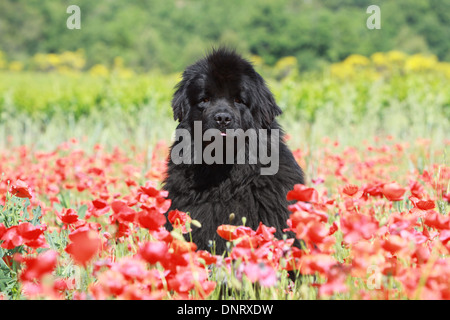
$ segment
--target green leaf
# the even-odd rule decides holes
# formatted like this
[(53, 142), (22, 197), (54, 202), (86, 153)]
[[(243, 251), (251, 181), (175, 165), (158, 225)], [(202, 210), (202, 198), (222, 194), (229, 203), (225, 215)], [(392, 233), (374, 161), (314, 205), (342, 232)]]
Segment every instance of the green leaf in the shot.
[(31, 222), (34, 226), (40, 224), (40, 219), (42, 215), (42, 211), (40, 206), (36, 207), (38, 208), (33, 209), (33, 218)]
[(29, 199), (27, 197), (26, 200), (24, 204), (23, 211), (23, 218), (27, 220), (29, 219), (28, 206), (31, 204)]
[(78, 216), (80, 219), (84, 219), (85, 217), (86, 212), (88, 208), (87, 205), (83, 204), (85, 205), (80, 206), (77, 211), (78, 215)]

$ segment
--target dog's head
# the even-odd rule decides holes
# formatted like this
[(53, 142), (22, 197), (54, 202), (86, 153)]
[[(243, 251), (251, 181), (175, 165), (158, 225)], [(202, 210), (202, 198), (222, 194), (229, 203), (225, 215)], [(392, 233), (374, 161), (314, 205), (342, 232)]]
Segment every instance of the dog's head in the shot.
[(281, 112), (263, 78), (257, 73), (249, 62), (231, 50), (220, 48), (187, 68), (183, 74), (183, 78), (177, 86), (172, 102), (174, 119), (191, 125), (196, 121), (202, 121), (203, 130), (212, 129), (220, 129), (223, 133), (227, 129), (242, 129), (257, 128), (268, 129), (274, 120)]

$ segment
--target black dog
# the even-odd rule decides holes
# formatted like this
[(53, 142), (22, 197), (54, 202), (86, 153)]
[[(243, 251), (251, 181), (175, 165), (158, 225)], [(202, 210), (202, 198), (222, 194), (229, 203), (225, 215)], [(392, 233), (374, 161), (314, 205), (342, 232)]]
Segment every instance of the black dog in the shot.
[[(275, 236), (281, 240), (289, 214), (286, 194), (295, 184), (304, 183), (303, 173), (283, 140), (283, 133), (275, 119), (281, 112), (264, 80), (254, 69), (251, 64), (233, 51), (222, 48), (214, 51), (185, 70), (182, 80), (177, 86), (172, 102), (174, 118), (180, 122), (177, 128), (194, 136), (195, 124), (201, 125), (201, 135), (209, 129), (216, 129), (219, 135), (195, 145), (194, 141), (176, 140), (172, 146), (168, 164), (168, 170), (164, 185), (172, 202), (170, 210), (176, 209), (189, 213), (191, 217), (201, 223), (201, 228), (193, 228), (191, 236), (199, 249), (212, 249), (212, 242), (217, 254), (224, 252), (226, 241), (219, 237), (216, 231), (218, 226), (225, 224), (241, 225), (243, 216), (247, 225), (255, 230), (260, 222), (277, 230)], [(245, 163), (235, 161), (219, 161), (211, 163), (197, 156), (215, 141), (223, 138), (223, 155), (236, 154), (245, 146)], [(256, 133), (258, 147), (256, 163), (250, 161), (251, 140), (247, 135), (244, 146), (234, 145), (231, 149), (226, 142), (231, 129), (241, 129), (241, 137), (243, 131)], [(268, 169), (268, 163), (259, 160), (264, 146), (272, 157), (276, 156), (278, 162), (274, 172), (263, 174), (261, 170)], [(180, 143), (188, 144), (189, 148), (182, 149)], [(187, 160), (173, 159), (174, 154)], [(238, 134), (231, 139), (237, 139)], [(220, 147), (214, 153), (219, 153)]]

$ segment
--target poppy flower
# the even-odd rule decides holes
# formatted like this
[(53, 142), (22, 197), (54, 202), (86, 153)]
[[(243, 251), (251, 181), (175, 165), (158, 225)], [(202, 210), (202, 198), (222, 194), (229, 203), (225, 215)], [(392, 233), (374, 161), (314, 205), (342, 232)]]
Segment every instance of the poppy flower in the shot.
[(274, 286), (277, 281), (276, 270), (272, 267), (263, 262), (256, 263), (252, 262), (245, 263), (244, 273), (249, 280), (253, 283), (258, 282), (261, 286), (266, 287)]
[(359, 241), (363, 239), (370, 239), (375, 233), (378, 229), (379, 225), (377, 221), (371, 216), (360, 214), (353, 213), (351, 214), (345, 214), (341, 216), (340, 223), (340, 227), (342, 232), (344, 236), (344, 241), (347, 243), (354, 243)]
[(435, 207), (435, 202), (432, 200), (421, 200), (415, 197), (411, 196), (409, 198), (413, 204), (415, 208), (425, 211), (434, 209)]
[(4, 234), (5, 233), (7, 229), (2, 222), (1, 224), (0, 222), (0, 240)]
[(111, 209), (112, 209), (114, 213), (114, 217), (121, 222), (133, 222), (135, 218), (136, 212), (136, 211), (129, 207), (125, 201), (121, 200), (114, 200), (111, 204)]
[(382, 190), (383, 195), (389, 200), (392, 201), (399, 201), (403, 200), (403, 196), (406, 191), (406, 189), (401, 186), (396, 182), (391, 182), (393, 183), (387, 183), (383, 185)]
[(218, 235), (228, 241), (232, 241), (233, 240), (237, 238), (233, 235), (233, 233), (236, 229), (238, 227), (234, 225), (220, 225), (217, 229), (217, 231)]
[(56, 212), (56, 216), (65, 224), (73, 224), (77, 222), (78, 220), (78, 216), (77, 212), (74, 209), (70, 208), (68, 209), (63, 207), (62, 212)]
[(168, 214), (168, 219), (174, 228), (181, 228), (181, 229), (183, 233), (187, 233), (191, 231), (191, 229), (187, 230), (186, 224), (191, 222), (191, 217), (187, 214), (184, 212), (177, 210), (171, 210)]
[(23, 222), (17, 226), (17, 233), (23, 238), (24, 244), (30, 247), (35, 248), (42, 248), (47, 247), (44, 235), (44, 231), (46, 230), (46, 226), (35, 226), (28, 222)]
[(97, 232), (89, 229), (81, 229), (81, 228), (72, 232), (69, 236), (70, 242), (65, 249), (66, 252), (69, 253), (76, 263), (81, 265), (86, 266), (89, 261), (95, 256), (100, 249), (101, 245), (101, 241)]
[(14, 249), (14, 248), (24, 244), (24, 240), (22, 236), (20, 234), (17, 229), (17, 226), (12, 226), (4, 231), (3, 235), (0, 239), (1, 240), (3, 240), (3, 242), (0, 246), (5, 249)]
[(329, 233), (329, 235), (333, 235), (339, 228), (336, 222), (332, 222), (334, 223), (330, 226)]
[(110, 207), (105, 200), (101, 199), (96, 199), (91, 202), (92, 206), (90, 208), (89, 206), (89, 211), (93, 213), (94, 215), (94, 216), (98, 217), (108, 212), (110, 208)]
[(94, 287), (95, 291), (94, 293), (97, 297), (95, 298), (104, 300), (110, 295), (114, 296), (118, 296), (122, 294), (124, 290), (127, 285), (127, 281), (125, 279), (124, 275), (120, 272), (116, 270), (108, 270), (100, 275), (98, 279), (98, 285)]
[(346, 283), (347, 277), (347, 270), (337, 267), (332, 267), (330, 271), (327, 274), (327, 279), (326, 283), (319, 285), (319, 296), (329, 296), (335, 293), (344, 293), (348, 291), (348, 288)]
[[(197, 293), (207, 289), (204, 296), (212, 292), (211, 288), (212, 290), (216, 286), (212, 283), (213, 284), (212, 289), (209, 283), (208, 278), (208, 271), (203, 268), (198, 266), (193, 265), (191, 266), (178, 268), (176, 273), (173, 277), (168, 279), (168, 287), (173, 290), (180, 293), (185, 293), (195, 288), (197, 289)], [(205, 282), (209, 284), (207, 286), (201, 285)]]
[(255, 231), (248, 227), (243, 226), (227, 225), (222, 225), (217, 228), (217, 233), (223, 238), (228, 241), (232, 241), (243, 237), (250, 237), (255, 235), (256, 233)]
[(165, 261), (168, 257), (168, 252), (169, 248), (165, 242), (147, 242), (140, 246), (139, 251), (139, 255), (150, 264), (156, 264), (157, 262), (161, 262)]
[(408, 243), (409, 242), (405, 239), (397, 235), (390, 235), (388, 238), (383, 241), (382, 245), (381, 245), (383, 249), (389, 252), (394, 255), (395, 254), (399, 251), (407, 247)]
[(424, 223), (429, 226), (435, 228), (439, 230), (450, 229), (450, 219), (448, 216), (444, 216), (435, 211), (432, 211), (427, 214), (425, 218)]
[(317, 272), (324, 275), (331, 269), (331, 267), (337, 264), (337, 261), (331, 256), (327, 254), (317, 254), (313, 255), (306, 255), (300, 258), (300, 271), (305, 274), (313, 274)]
[(423, 196), (424, 192), (424, 187), (418, 182), (414, 180), (415, 181), (410, 181), (409, 186), (411, 194), (415, 197), (420, 198)]
[(150, 230), (157, 230), (161, 227), (166, 223), (166, 219), (165, 216), (155, 209), (153, 208), (149, 208), (141, 211), (137, 213), (137, 219), (142, 228), (146, 228)]
[(363, 191), (360, 191), (358, 186), (351, 184), (347, 184), (343, 189), (342, 191), (345, 195), (356, 198), (361, 197), (361, 196), (363, 193)]
[(15, 182), (15, 183), (11, 185), (11, 191), (10, 189), (11, 194), (17, 197), (22, 198), (27, 198), (31, 199), (33, 196), (33, 194), (31, 189), (26, 182), (19, 179)]
[(25, 269), (21, 272), (20, 277), (21, 281), (32, 281), (36, 279), (41, 279), (43, 275), (50, 273), (55, 269), (57, 263), (57, 259), (59, 255), (56, 251), (52, 250), (48, 250), (40, 254), (36, 257), (25, 257), (22, 262), (26, 265)]
[(313, 202), (317, 203), (318, 201), (318, 192), (313, 188), (309, 188), (301, 184), (296, 184), (293, 189), (288, 192), (286, 197), (288, 201), (294, 200), (306, 202)]
[(152, 181), (147, 181), (145, 185), (140, 187), (139, 190), (141, 193), (145, 194), (150, 197), (161, 197), (165, 198), (168, 196), (168, 192), (164, 190), (160, 190), (156, 187), (156, 183), (155, 183)]
[(269, 227), (265, 226), (261, 221), (256, 231), (256, 234), (261, 236), (264, 241), (271, 241), (274, 237), (274, 233), (276, 232), (276, 228), (272, 227)]
[(201, 250), (197, 251), (197, 257), (203, 259), (206, 265), (209, 265), (217, 263), (218, 259), (217, 256), (213, 256), (210, 252), (204, 250)]

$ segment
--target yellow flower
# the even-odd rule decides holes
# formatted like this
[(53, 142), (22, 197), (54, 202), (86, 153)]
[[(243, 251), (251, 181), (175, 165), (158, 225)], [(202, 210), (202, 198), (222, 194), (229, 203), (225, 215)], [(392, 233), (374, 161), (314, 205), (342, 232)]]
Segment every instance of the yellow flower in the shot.
[(71, 69), (77, 70), (81, 70), (84, 67), (85, 63), (84, 53), (82, 50), (78, 50), (74, 52), (71, 51), (67, 51), (63, 52), (60, 56), (61, 64)]
[(450, 78), (450, 63), (448, 62), (441, 62), (436, 65), (436, 69), (442, 72), (446, 77)]
[(105, 77), (109, 75), (109, 71), (107, 67), (101, 64), (95, 64), (89, 71), (89, 72), (91, 75)]
[(275, 76), (280, 79), (285, 78), (290, 75), (295, 75), (297, 70), (298, 70), (298, 63), (296, 58), (292, 56), (287, 56), (278, 60), (273, 69)]
[(355, 71), (353, 67), (351, 65), (343, 63), (336, 63), (331, 65), (330, 72), (332, 76), (335, 76), (342, 79), (347, 78), (353, 77), (355, 75)]
[(394, 50), (387, 53), (387, 57), (388, 61), (396, 63), (398, 62), (402, 62), (406, 60), (407, 56), (406, 54), (400, 51)]
[(405, 69), (408, 71), (415, 71), (430, 70), (434, 68), (437, 64), (438, 63), (437, 58), (435, 55), (430, 55), (426, 56), (421, 54), (415, 54), (410, 57), (406, 60)]
[(58, 66), (61, 62), (61, 57), (56, 54), (50, 53), (52, 54), (47, 54), (47, 61), (49, 62), (50, 66), (54, 67)]
[(263, 59), (261, 59), (263, 58), (257, 55), (252, 55), (250, 58), (251, 63), (256, 67), (262, 66), (264, 63)]
[(385, 54), (381, 52), (377, 52), (373, 54), (372, 53), (371, 58), (372, 62), (377, 66), (384, 66), (388, 64), (388, 60)]
[(24, 67), (24, 64), (22, 62), (18, 61), (12, 61), (9, 65), (9, 70), (17, 72), (20, 71), (22, 71)]
[(288, 68), (292, 68), (297, 67), (298, 63), (296, 58), (292, 56), (287, 56), (278, 60), (274, 68), (280, 70)]
[(366, 66), (370, 64), (370, 60), (366, 57), (358, 54), (352, 54), (345, 59), (343, 63), (352, 66)]
[(127, 79), (132, 78), (134, 76), (134, 72), (131, 69), (127, 68), (122, 68), (118, 70), (119, 77)]

